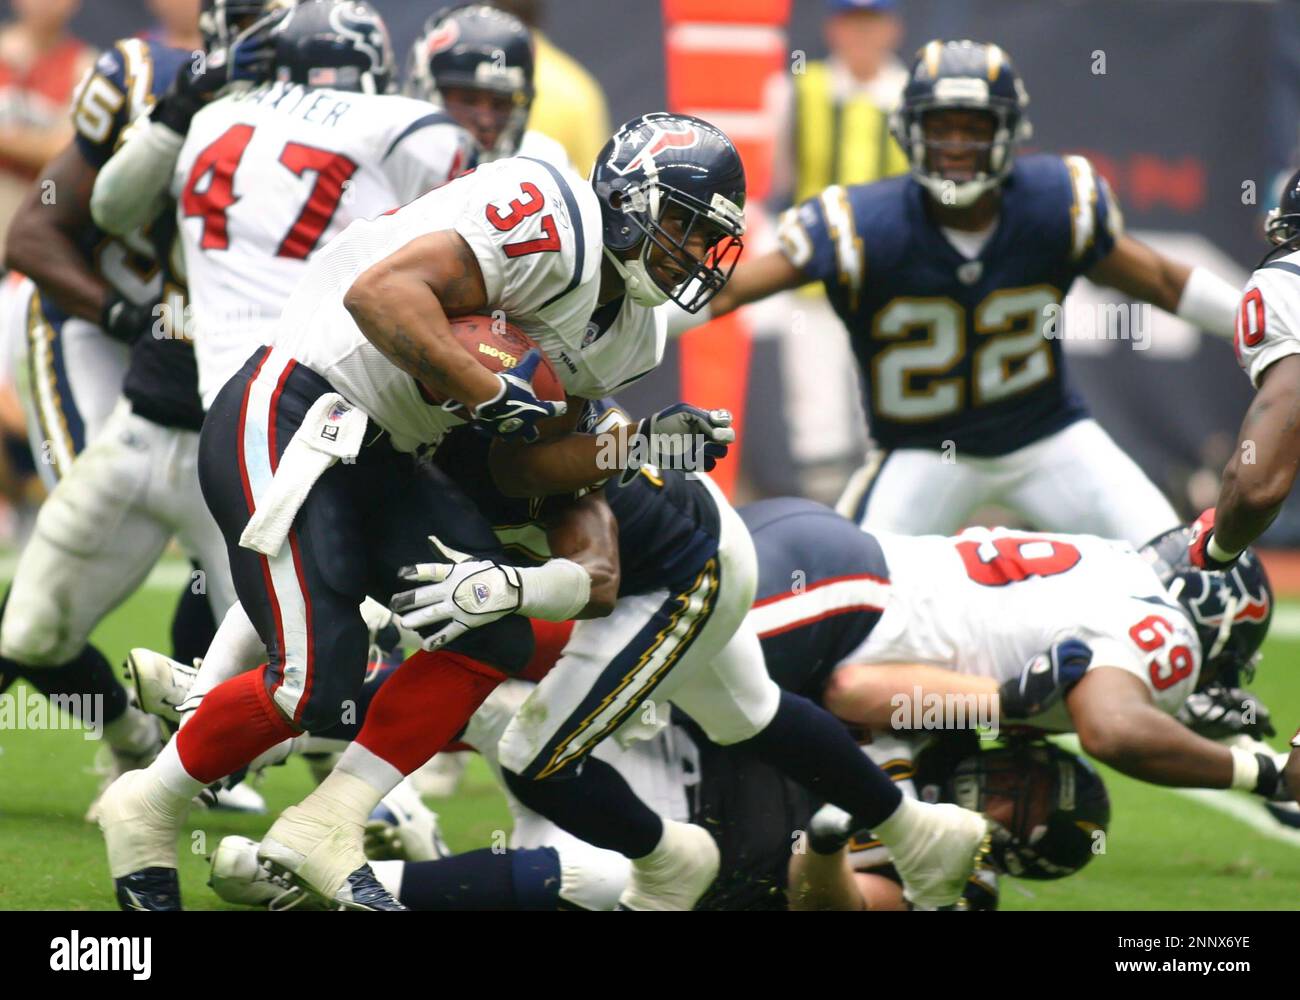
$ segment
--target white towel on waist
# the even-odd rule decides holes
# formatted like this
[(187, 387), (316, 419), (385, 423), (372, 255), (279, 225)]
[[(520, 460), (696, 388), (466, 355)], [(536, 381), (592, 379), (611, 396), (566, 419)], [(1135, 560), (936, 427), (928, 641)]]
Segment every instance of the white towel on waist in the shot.
[(269, 487), (256, 502), (254, 512), (240, 537), (240, 546), (272, 557), (278, 555), (296, 515), (319, 477), (337, 461), (355, 459), (361, 449), (367, 424), (367, 416), (336, 392), (320, 396), (311, 407), (283, 453)]

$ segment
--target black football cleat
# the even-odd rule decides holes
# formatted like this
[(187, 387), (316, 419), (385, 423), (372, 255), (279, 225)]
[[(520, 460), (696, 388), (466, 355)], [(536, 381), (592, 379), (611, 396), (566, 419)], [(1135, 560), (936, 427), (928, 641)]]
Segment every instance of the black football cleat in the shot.
[(342, 899), (335, 900), (348, 909), (379, 911), (407, 911), (408, 909), (382, 885), (370, 866), (366, 864), (353, 872), (348, 876), (347, 884), (341, 892), (340, 896), (345, 894), (349, 897), (346, 902)]
[(182, 911), (178, 874), (175, 868), (149, 867), (114, 880), (117, 901), (120, 909), (126, 911)]

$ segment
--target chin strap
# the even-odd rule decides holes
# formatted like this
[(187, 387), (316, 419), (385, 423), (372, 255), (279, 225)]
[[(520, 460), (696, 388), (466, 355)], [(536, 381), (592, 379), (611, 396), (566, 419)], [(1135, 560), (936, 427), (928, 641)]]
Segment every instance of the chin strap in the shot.
[(636, 304), (651, 308), (661, 305), (669, 299), (668, 294), (655, 283), (646, 270), (644, 260), (645, 248), (634, 261), (625, 262), (606, 247), (604, 253), (614, 266), (624, 282), (626, 293)]

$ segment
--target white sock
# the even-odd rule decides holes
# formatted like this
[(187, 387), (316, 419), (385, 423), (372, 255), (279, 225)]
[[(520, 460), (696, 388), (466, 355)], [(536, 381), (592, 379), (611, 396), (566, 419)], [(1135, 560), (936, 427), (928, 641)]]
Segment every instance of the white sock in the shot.
[(204, 658), (195, 681), (186, 702), (196, 701), (225, 681), (259, 665), (266, 657), (265, 647), (240, 603), (236, 602), (228, 611), (219, 626)]
[(172, 738), (163, 748), (156, 759), (147, 769), (155, 779), (155, 784), (166, 797), (182, 805), (187, 803), (207, 785), (190, 775), (185, 769), (181, 761), (177, 747), (177, 741)]
[(925, 819), (926, 804), (904, 795), (897, 809), (886, 819), (872, 826), (872, 834), (892, 851), (902, 848), (906, 848)]
[(400, 891), (406, 862), (398, 860), (370, 861), (371, 868), (382, 885), (396, 898), (400, 899)]

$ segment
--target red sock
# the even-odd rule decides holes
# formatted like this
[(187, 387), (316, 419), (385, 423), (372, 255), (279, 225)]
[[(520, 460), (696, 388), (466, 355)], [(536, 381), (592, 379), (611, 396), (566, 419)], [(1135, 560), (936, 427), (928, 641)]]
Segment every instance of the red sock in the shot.
[(298, 735), (300, 731), (289, 724), (275, 708), (265, 688), (263, 666), (221, 683), (204, 697), (194, 715), (176, 735), (177, 749), (183, 767), (195, 780), (211, 783), (239, 770), (260, 754), (283, 740)]
[(383, 684), (370, 703), (365, 720), (356, 741), (403, 773), (410, 774), (447, 746), (491, 692), (507, 675), (464, 655), (443, 650), (435, 653), (420, 651), (408, 658)]
[(539, 682), (555, 666), (570, 638), (575, 624), (572, 620), (560, 622), (552, 622), (535, 619), (530, 620), (534, 637), (534, 652), (524, 671), (519, 675), (521, 679)]

